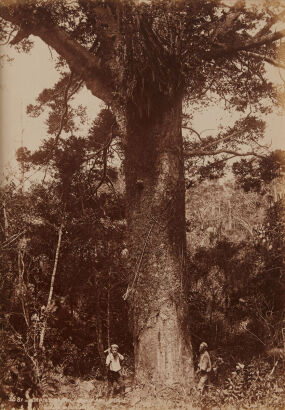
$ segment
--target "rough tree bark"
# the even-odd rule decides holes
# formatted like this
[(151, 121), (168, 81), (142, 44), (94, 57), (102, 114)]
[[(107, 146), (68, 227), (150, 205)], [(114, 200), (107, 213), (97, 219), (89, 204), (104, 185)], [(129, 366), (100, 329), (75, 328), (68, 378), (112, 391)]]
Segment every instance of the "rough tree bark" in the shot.
[(128, 234), (131, 264), (133, 268), (126, 297), (130, 305), (130, 316), (134, 339), (136, 377), (139, 382), (145, 382), (157, 385), (180, 384), (191, 384), (193, 375), (192, 350), (188, 331), (184, 293), (184, 259), (186, 243), (185, 228), (185, 198), (181, 125), (181, 117), (182, 103), (181, 98), (177, 98), (174, 104), (170, 106), (162, 100), (149, 118), (139, 119), (129, 110), (127, 121), (127, 139), (125, 173), (126, 181)]

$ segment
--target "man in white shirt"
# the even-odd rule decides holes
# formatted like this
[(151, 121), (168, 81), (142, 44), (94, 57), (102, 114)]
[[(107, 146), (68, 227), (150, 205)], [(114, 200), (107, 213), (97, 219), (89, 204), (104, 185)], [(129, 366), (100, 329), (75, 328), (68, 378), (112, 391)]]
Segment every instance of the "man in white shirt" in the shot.
[(108, 354), (106, 360), (106, 365), (108, 369), (107, 375), (108, 383), (108, 395), (109, 397), (112, 392), (112, 396), (114, 394), (115, 390), (119, 389), (121, 391), (119, 392), (124, 392), (125, 387), (122, 378), (120, 371), (121, 369), (121, 361), (125, 359), (124, 358), (118, 351), (118, 345), (114, 344), (112, 344), (110, 349), (108, 349)]

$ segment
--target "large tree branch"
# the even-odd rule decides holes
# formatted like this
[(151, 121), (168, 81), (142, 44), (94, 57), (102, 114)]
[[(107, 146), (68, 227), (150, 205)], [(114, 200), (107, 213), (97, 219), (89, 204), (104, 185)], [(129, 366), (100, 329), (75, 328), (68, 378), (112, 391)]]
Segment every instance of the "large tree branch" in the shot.
[(268, 57), (254, 52), (248, 51), (247, 50), (247, 54), (254, 57), (262, 60), (265, 61), (270, 64), (276, 67), (285, 69), (285, 65), (273, 59)]
[[(16, 6), (17, 1), (0, 3), (0, 17), (9, 22), (17, 26), (23, 30), (42, 39), (47, 45), (51, 47), (61, 56), (65, 59), (72, 71), (84, 79), (87, 87), (92, 93), (92, 94), (105, 102), (110, 104), (112, 100), (112, 91), (111, 74), (104, 65), (104, 61), (90, 52), (75, 40), (71, 38), (65, 30), (47, 20), (43, 23), (42, 19), (37, 19), (37, 9), (31, 17), (31, 21), (28, 25), (21, 20), (21, 16), (17, 14), (12, 6)], [(3, 3), (10, 4), (5, 6)]]
[(247, 152), (240, 152), (232, 150), (224, 149), (219, 149), (221, 150), (211, 151), (200, 150), (188, 152), (185, 154), (189, 157), (204, 156), (213, 156), (218, 155), (223, 153), (228, 154), (230, 154), (234, 156), (255, 156), (263, 159), (265, 156), (261, 154), (257, 153), (253, 151)]
[(44, 29), (40, 28), (36, 34), (47, 44), (53, 48), (63, 57), (64, 57), (72, 71), (80, 75), (84, 80), (88, 89), (97, 97), (103, 100), (105, 103), (110, 104), (112, 99), (112, 91), (111, 84), (107, 81), (111, 79), (110, 73), (106, 73), (106, 69), (103, 68), (100, 59), (92, 54), (77, 42), (69, 38), (69, 36), (61, 29), (57, 27), (51, 29)]
[[(153, 67), (157, 70), (160, 77), (160, 81), (165, 77), (165, 73), (169, 65), (169, 56), (159, 39), (153, 30), (151, 24), (148, 20), (147, 15), (142, 15), (140, 19), (140, 29), (144, 40), (143, 45), (146, 51), (152, 60), (159, 62)], [(167, 79), (167, 74), (166, 77)]]
[[(222, 135), (222, 136), (210, 141), (203, 146), (199, 151), (203, 150), (209, 152), (210, 147), (211, 148), (217, 148), (218, 144), (227, 142), (231, 140), (234, 142), (234, 138), (239, 137), (242, 135), (244, 135), (246, 131), (244, 130), (239, 130), (227, 135)], [(192, 128), (184, 126), (181, 128), (185, 128), (188, 129), (196, 134), (199, 138), (202, 143), (206, 142), (203, 140), (198, 132)], [(260, 146), (260, 148), (268, 148), (268, 147), (260, 145), (257, 141), (256, 144)]]
[[(225, 136), (219, 137), (221, 138), (216, 138), (215, 140), (211, 141), (204, 146), (203, 145), (203, 150), (207, 149), (208, 151), (209, 149), (209, 148), (213, 147), (222, 142), (226, 142), (236, 137), (240, 136), (240, 135), (242, 131), (237, 131), (232, 134)], [(196, 131), (193, 129), (188, 127), (189, 128), (188, 129), (192, 131), (198, 135), (197, 131)], [(205, 142), (201, 140), (201, 139), (199, 140), (203, 142)], [(187, 128), (187, 127), (183, 127), (183, 128)]]
[(228, 45), (219, 43), (220, 49), (212, 50), (209, 54), (209, 58), (216, 58), (225, 57), (230, 54), (234, 54), (240, 51), (245, 51), (249, 50), (265, 45), (270, 44), (285, 37), (285, 29), (268, 35), (260, 37), (257, 39), (254, 38), (247, 41), (242, 42), (235, 44)]
[(259, 38), (267, 34), (271, 27), (279, 21), (285, 16), (285, 10), (282, 11), (282, 12), (277, 15), (273, 15), (268, 21), (266, 25), (260, 29), (258, 33), (253, 37), (255, 38)]
[[(273, 25), (274, 25), (283, 19), (285, 15), (285, 9), (278, 14), (272, 14), (271, 18), (267, 21), (265, 25), (253, 36), (249, 36), (249, 40), (245, 42), (243, 41), (239, 44), (231, 44), (233, 45), (224, 44), (220, 42), (216, 42), (217, 47), (218, 46), (222, 48), (219, 50), (215, 50), (214, 53), (218, 57), (224, 54), (233, 53), (242, 50), (248, 50), (257, 47), (261, 45), (268, 44), (281, 38), (285, 36), (285, 30), (281, 30), (270, 34), (269, 32)], [(233, 6), (226, 6), (230, 8), (230, 12), (226, 16), (225, 21), (220, 25), (216, 28), (212, 36), (213, 44), (219, 34), (226, 35), (229, 29), (232, 30), (232, 25), (239, 17), (242, 13), (242, 10), (245, 5), (246, 4), (242, 1), (237, 0)], [(221, 5), (225, 6), (224, 4)]]
[(223, 162), (226, 162), (234, 158), (236, 158), (236, 155), (230, 155), (216, 160), (209, 165), (214, 166), (215, 166)]
[(191, 131), (192, 132), (197, 136), (198, 136), (199, 139), (202, 143), (203, 141), (203, 139), (202, 139), (200, 134), (194, 129), (190, 127), (186, 126), (182, 126), (182, 129), (186, 129)]

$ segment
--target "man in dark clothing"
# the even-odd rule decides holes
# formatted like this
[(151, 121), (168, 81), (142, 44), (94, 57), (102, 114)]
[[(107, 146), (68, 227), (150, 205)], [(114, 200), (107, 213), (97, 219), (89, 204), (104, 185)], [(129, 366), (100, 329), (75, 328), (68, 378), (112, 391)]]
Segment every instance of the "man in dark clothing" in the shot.
[(201, 394), (202, 394), (205, 388), (206, 383), (208, 380), (210, 371), (212, 370), (211, 362), (209, 354), (207, 350), (208, 346), (206, 342), (202, 342), (200, 345), (199, 350), (200, 354), (198, 366), (197, 373), (200, 377), (200, 379), (198, 385), (198, 389)]

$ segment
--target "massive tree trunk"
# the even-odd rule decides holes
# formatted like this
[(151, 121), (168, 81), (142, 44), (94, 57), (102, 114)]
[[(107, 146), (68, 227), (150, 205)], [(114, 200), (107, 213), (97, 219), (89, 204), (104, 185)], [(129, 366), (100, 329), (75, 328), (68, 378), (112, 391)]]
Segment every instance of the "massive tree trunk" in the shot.
[(127, 140), (125, 169), (126, 177), (128, 233), (131, 263), (132, 267), (128, 290), (126, 296), (130, 306), (130, 318), (134, 339), (136, 377), (137, 381), (151, 383), (157, 386), (177, 383), (191, 385), (193, 380), (192, 350), (190, 341), (185, 300), (185, 288), (184, 277), (186, 240), (185, 231), (185, 199), (181, 121), (182, 102), (180, 97), (171, 106), (166, 102), (161, 101), (149, 118), (138, 119), (130, 108), (127, 117)]

